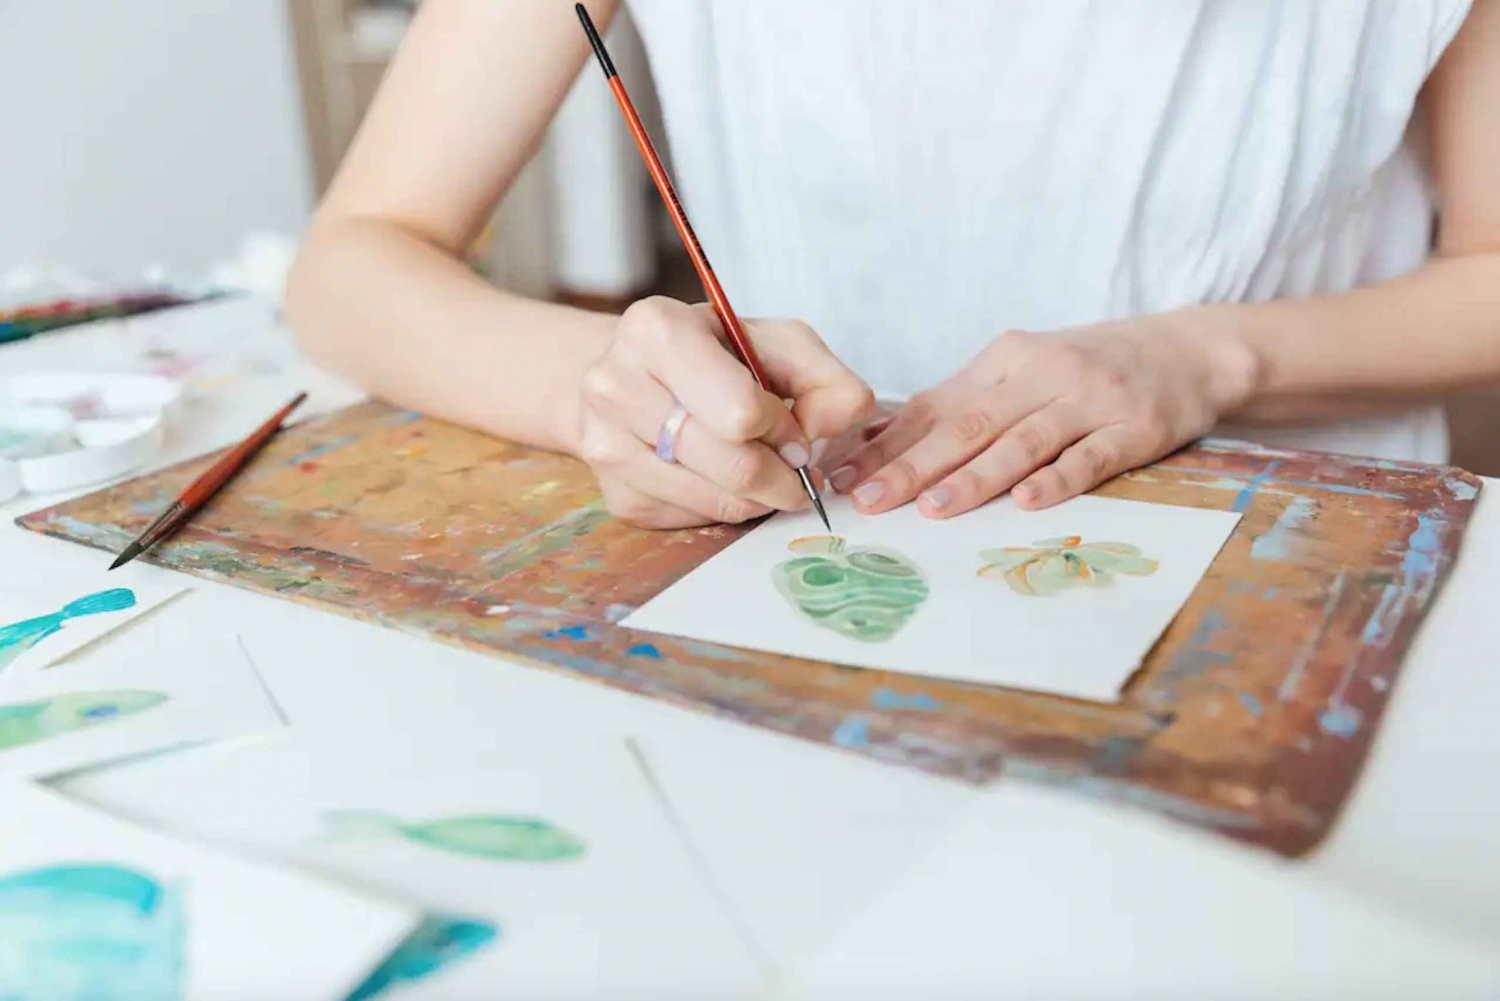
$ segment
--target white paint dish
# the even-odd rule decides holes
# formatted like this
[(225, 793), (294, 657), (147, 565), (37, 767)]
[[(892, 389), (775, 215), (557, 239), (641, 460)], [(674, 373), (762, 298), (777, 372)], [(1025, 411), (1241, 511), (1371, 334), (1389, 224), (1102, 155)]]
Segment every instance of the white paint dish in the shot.
[[(8, 500), (22, 490), (37, 493), (64, 491), (121, 477), (146, 465), (162, 446), (166, 423), (179, 409), (182, 392), (177, 382), (155, 376), (41, 370), (0, 377), (0, 501)], [(2, 444), (11, 438), (16, 439), (9, 453)]]

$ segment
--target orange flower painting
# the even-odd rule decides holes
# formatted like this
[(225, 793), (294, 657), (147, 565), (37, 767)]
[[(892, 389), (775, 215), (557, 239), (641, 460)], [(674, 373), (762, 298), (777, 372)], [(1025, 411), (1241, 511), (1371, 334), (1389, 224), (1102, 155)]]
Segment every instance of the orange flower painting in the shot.
[(1016, 593), (1029, 596), (1054, 595), (1073, 588), (1097, 588), (1113, 586), (1116, 574), (1143, 576), (1154, 573), (1158, 567), (1157, 561), (1143, 556), (1137, 546), (1116, 542), (1083, 542), (1079, 535), (1038, 541), (1031, 547), (1010, 547), (982, 550), (979, 555), (986, 563), (977, 574), (985, 579), (1002, 580)]

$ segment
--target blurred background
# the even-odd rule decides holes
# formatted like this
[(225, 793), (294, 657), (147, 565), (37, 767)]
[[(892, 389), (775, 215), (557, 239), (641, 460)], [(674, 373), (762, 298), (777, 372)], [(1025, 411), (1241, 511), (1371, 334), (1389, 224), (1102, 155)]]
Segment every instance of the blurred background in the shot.
[[(0, 0), (0, 118), (6, 136), (0, 170), (5, 222), (0, 227), (0, 289), (44, 275), (66, 274), (122, 284), (145, 275), (204, 276), (238, 255), (249, 237), (271, 263), (296, 240), (343, 155), (410, 20), (413, 0)], [(528, 293), (610, 310), (651, 292), (702, 298), (609, 93), (588, 64), (540, 150), (472, 252), (476, 266), (498, 283)], [(1448, 401), (1456, 465), (1500, 476), (1500, 442), (1494, 432), (1500, 389), (1460, 394)], [(611, 27), (610, 49), (653, 135), (660, 136), (645, 56), (627, 15)]]

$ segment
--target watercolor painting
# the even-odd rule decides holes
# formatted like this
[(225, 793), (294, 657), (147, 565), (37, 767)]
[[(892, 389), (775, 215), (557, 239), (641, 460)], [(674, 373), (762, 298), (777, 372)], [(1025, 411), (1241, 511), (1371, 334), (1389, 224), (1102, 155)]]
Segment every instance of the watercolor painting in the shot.
[(186, 929), (180, 892), (134, 870), (107, 864), (51, 865), (0, 878), (0, 996), (9, 1001), (122, 1001), (149, 998), (155, 1001), (174, 1001), (182, 996)]
[(1010, 547), (982, 550), (979, 555), (986, 563), (977, 574), (987, 579), (1002, 580), (1016, 593), (1029, 596), (1049, 596), (1074, 588), (1096, 588), (1113, 586), (1117, 574), (1147, 576), (1158, 570), (1158, 561), (1142, 556), (1139, 548), (1130, 544), (1114, 542), (1083, 542), (1079, 535), (1036, 541), (1032, 547)]
[(428, 821), (410, 822), (376, 811), (331, 811), (324, 818), (335, 837), (395, 836), (451, 853), (493, 860), (518, 861), (558, 861), (576, 859), (585, 853), (585, 844), (580, 838), (544, 820), (532, 818), (486, 815), (455, 816)]
[(923, 571), (912, 560), (891, 549), (866, 546), (849, 547), (841, 536), (811, 536), (793, 540), (787, 548), (798, 556), (779, 564), (772, 573), (775, 586), (785, 598), (817, 625), (858, 641), (873, 643), (889, 641), (910, 620), (929, 597), (929, 587)]
[(393, 987), (424, 979), (490, 946), (499, 937), (499, 929), (492, 923), (482, 920), (443, 915), (425, 917), (422, 922), (349, 997), (346, 1001), (366, 1001)]
[(139, 713), (164, 704), (169, 696), (158, 692), (135, 690), (108, 690), (104, 691), (69, 693), (38, 701), (0, 706), (0, 751), (44, 740), (54, 736), (93, 726)]
[(135, 593), (130, 588), (115, 588), (88, 595), (70, 602), (57, 612), (24, 620), (0, 627), (0, 671), (4, 670), (11, 662), (49, 636), (60, 631), (68, 620), (98, 614), (121, 611), (134, 607), (137, 601)]

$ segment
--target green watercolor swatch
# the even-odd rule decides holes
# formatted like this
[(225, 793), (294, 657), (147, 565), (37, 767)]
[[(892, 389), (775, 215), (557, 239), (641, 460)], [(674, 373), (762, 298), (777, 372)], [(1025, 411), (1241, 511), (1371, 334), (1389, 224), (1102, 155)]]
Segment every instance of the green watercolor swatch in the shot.
[(979, 569), (978, 575), (987, 579), (1002, 580), (1016, 593), (1029, 596), (1049, 596), (1074, 588), (1096, 588), (1113, 586), (1116, 574), (1147, 576), (1158, 570), (1158, 561), (1142, 556), (1139, 548), (1126, 543), (1108, 542), (1083, 543), (1079, 535), (1038, 541), (1031, 547), (1008, 547), (982, 550), (979, 555), (987, 564)]
[(0, 751), (48, 739), (53, 736), (96, 725), (148, 710), (166, 702), (169, 697), (162, 693), (134, 690), (111, 690), (107, 691), (69, 693), (34, 702), (0, 706)]
[(864, 643), (889, 641), (915, 614), (929, 596), (929, 586), (921, 569), (912, 560), (890, 549), (864, 546), (849, 547), (841, 536), (815, 536), (795, 540), (787, 546), (798, 557), (779, 564), (772, 573), (776, 589), (815, 624)]
[(408, 821), (376, 811), (332, 811), (323, 816), (336, 836), (398, 836), (410, 841), (452, 853), (487, 859), (513, 861), (557, 861), (579, 858), (586, 852), (583, 840), (543, 819), (488, 815), (455, 816), (426, 821)]

